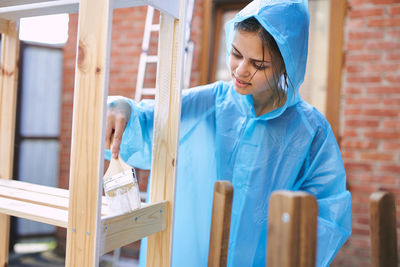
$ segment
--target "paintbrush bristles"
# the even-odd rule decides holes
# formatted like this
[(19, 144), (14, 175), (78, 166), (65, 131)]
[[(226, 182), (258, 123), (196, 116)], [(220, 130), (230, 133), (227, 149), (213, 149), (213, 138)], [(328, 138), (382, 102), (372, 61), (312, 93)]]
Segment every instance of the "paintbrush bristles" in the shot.
[(134, 210), (140, 207), (141, 202), (139, 189), (135, 171), (132, 167), (127, 164), (120, 157), (117, 159), (112, 158), (109, 166), (106, 173), (103, 178), (104, 184), (104, 190), (108, 201), (110, 214), (117, 214), (126, 213)]

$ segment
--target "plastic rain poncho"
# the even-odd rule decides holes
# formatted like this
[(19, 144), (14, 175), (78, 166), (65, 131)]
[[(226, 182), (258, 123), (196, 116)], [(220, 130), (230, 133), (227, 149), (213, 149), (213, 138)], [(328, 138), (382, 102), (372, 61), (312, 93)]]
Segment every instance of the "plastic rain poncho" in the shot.
[[(226, 25), (227, 51), (231, 50), (234, 23), (253, 15), (275, 39), (282, 54), (290, 81), (285, 105), (257, 118), (253, 107), (252, 96), (243, 96), (234, 91), (232, 82), (219, 82), (183, 91), (182, 105), (173, 238), (172, 266), (207, 266), (213, 194), (213, 186), (216, 180), (228, 180), (232, 182), (234, 189), (228, 257), (228, 266), (265, 266), (269, 197), (274, 190), (303, 190), (315, 196), (319, 206), (317, 250), (317, 266), (328, 266), (337, 252), (351, 234), (351, 195), (346, 189), (345, 172), (338, 147), (329, 124), (319, 112), (300, 98), (299, 87), (304, 79), (307, 55), (309, 19), (307, 1), (272, 0), (268, 1), (253, 1)], [(150, 169), (152, 144), (154, 101), (143, 101), (137, 104), (129, 99), (132, 111), (121, 145), (121, 156), (130, 164), (139, 168)], [(145, 256), (143, 248), (140, 256)], [(142, 241), (142, 248), (147, 245)]]

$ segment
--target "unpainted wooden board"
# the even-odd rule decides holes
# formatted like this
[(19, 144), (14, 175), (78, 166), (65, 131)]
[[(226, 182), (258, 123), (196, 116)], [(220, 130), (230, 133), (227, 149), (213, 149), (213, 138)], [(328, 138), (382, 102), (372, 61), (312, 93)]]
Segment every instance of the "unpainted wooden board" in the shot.
[(316, 250), (317, 222), (318, 208), (316, 200), (313, 196), (304, 192), (281, 191), (277, 191), (272, 194), (269, 202), (268, 225), (267, 258), (267, 267), (315, 267)]
[[(16, 109), (17, 89), (18, 67), (19, 46), (18, 31), (18, 26), (17, 22), (3, 22), (2, 31), (3, 32), (1, 45), (0, 82), (0, 156), (0, 178), (11, 179), (12, 175), (13, 160), (14, 154), (15, 119)], [(9, 238), (9, 216), (4, 214), (0, 214), (0, 244), (0, 266), (6, 266), (8, 260)]]
[(372, 194), (370, 198), (370, 223), (371, 253), (372, 267), (398, 267), (397, 231), (396, 233), (396, 209), (395, 198), (392, 193), (379, 191)]

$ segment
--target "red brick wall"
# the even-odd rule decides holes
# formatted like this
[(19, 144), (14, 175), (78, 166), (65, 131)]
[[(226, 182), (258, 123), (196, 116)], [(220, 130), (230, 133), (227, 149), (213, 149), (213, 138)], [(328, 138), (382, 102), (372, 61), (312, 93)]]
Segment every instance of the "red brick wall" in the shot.
[(400, 0), (348, 0), (349, 8), (345, 31), (345, 48), (346, 52), (343, 76), (342, 131), (343, 136), (341, 146), (349, 183), (353, 199), (353, 233), (350, 239), (334, 261), (336, 266), (370, 266), (369, 215), (369, 195), (378, 190), (386, 190), (394, 193), (397, 200), (397, 217), (400, 218), (400, 73)]
[[(147, 7), (135, 7), (133, 8), (119, 9), (114, 11), (110, 61), (109, 95), (121, 95), (133, 98), (135, 92), (138, 64), (141, 51), (142, 41)], [(69, 162), (71, 143), (72, 114), (75, 65), (77, 32), (78, 18), (77, 14), (71, 14), (69, 24), (69, 38), (64, 48), (62, 105), (61, 116), (60, 152), (59, 187), (64, 188), (68, 188), (69, 175)], [(191, 76), (191, 86), (198, 85), (200, 76), (199, 71), (201, 45), (202, 10), (202, 0), (197, 0), (192, 22), (192, 34), (191, 39), (194, 43), (194, 51)], [(154, 87), (155, 83), (155, 64), (147, 66), (145, 81), (145, 87)], [(126, 256), (137, 257), (138, 249), (138, 242), (123, 248), (122, 254)], [(58, 241), (58, 249), (61, 254), (65, 251), (65, 229), (58, 229), (57, 233)], [(157, 54), (158, 33), (152, 33), (149, 54)], [(144, 181), (149, 172), (138, 170), (139, 180)], [(147, 183), (145, 182), (140, 184), (141, 189), (145, 189)], [(156, 23), (159, 13), (156, 11), (154, 23)]]

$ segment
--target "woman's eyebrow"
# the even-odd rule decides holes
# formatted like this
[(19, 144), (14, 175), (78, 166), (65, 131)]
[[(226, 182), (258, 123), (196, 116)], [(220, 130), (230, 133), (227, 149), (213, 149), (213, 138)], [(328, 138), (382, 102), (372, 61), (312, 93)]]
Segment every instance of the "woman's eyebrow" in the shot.
[[(271, 63), (271, 61), (263, 60), (256, 59), (250, 58), (250, 61), (260, 63)], [(232, 48), (238, 53), (241, 55), (240, 51), (232, 44)]]

